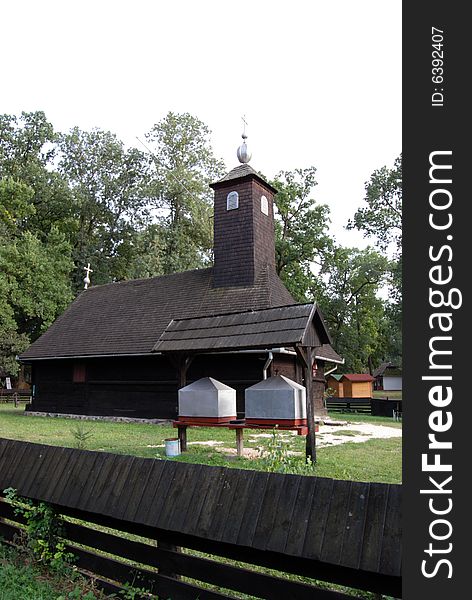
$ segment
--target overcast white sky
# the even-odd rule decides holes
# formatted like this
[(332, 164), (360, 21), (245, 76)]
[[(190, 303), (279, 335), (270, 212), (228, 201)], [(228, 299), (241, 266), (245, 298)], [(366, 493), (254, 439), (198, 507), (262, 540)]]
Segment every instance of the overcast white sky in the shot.
[(272, 0), (234, 1), (222, 0), (113, 0), (17, 0), (2, 3), (0, 104), (0, 113), (43, 110), (57, 130), (98, 127), (113, 131), (127, 144), (138, 145), (137, 140), (169, 111), (193, 113), (211, 127), (213, 148), (230, 169), (237, 165), (236, 153), (242, 130), (241, 114), (247, 115), (249, 142), (253, 157), (250, 165), (271, 177), (279, 171), (316, 165), (319, 182), (314, 194), (318, 201), (331, 205), (333, 234), (345, 245), (366, 245), (359, 233), (343, 231), (344, 224), (362, 202), (365, 182), (376, 168), (392, 163), (401, 150), (401, 0)]

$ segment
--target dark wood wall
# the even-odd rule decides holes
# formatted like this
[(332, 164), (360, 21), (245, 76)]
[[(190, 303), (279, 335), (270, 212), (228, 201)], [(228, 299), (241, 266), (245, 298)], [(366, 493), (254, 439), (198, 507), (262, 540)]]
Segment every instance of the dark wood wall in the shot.
[[(214, 287), (241, 286), (253, 286), (263, 269), (268, 267), (275, 271), (273, 199), (273, 192), (267, 187), (255, 179), (240, 179), (229, 181), (215, 189), (214, 216)], [(234, 210), (227, 210), (227, 196), (232, 190), (239, 194), (239, 207)], [(261, 195), (265, 195), (268, 201), (268, 215), (261, 212)]]
[[(29, 410), (45, 412), (140, 418), (177, 418), (177, 370), (165, 356), (121, 357), (40, 361), (33, 363), (32, 377), (34, 389), (33, 402)], [(202, 377), (210, 376), (236, 389), (238, 417), (244, 416), (244, 389), (262, 380), (263, 366), (268, 356), (264, 353), (204, 355), (195, 357), (187, 373), (187, 384)], [(85, 365), (85, 381), (73, 382), (78, 365)], [(293, 364), (295, 357), (289, 357)], [(293, 365), (291, 373), (296, 371)]]
[(270, 376), (281, 375), (301, 383), (302, 372), (294, 355), (290, 354), (274, 354), (273, 361), (270, 368), (269, 374)]

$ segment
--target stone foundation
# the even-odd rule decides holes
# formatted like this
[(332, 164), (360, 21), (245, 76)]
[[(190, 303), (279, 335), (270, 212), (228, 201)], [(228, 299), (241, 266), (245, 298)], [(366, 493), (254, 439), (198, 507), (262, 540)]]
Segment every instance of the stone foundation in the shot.
[(171, 425), (173, 421), (164, 419), (146, 419), (123, 417), (80, 415), (61, 413), (54, 413), (31, 411), (26, 411), (22, 414), (29, 416), (63, 418), (79, 420), (113, 422), (136, 423), (162, 425)]

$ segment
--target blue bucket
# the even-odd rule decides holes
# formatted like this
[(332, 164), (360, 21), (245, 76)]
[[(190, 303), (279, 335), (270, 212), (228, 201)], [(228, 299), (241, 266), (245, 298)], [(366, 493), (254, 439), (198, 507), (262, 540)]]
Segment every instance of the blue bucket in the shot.
[(166, 456), (172, 457), (180, 455), (181, 452), (180, 447), (180, 440), (177, 438), (169, 438), (164, 440), (165, 444), (165, 450)]

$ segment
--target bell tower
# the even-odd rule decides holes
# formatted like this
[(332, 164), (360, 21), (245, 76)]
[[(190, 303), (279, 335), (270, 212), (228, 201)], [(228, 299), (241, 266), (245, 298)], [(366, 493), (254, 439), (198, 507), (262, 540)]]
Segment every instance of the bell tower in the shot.
[(243, 142), (236, 152), (240, 164), (221, 179), (210, 185), (214, 191), (214, 250), (213, 287), (253, 286), (261, 272), (266, 269), (275, 270), (275, 243), (273, 201), (277, 190), (267, 182), (248, 164), (251, 156), (246, 143), (247, 135), (243, 133)]

